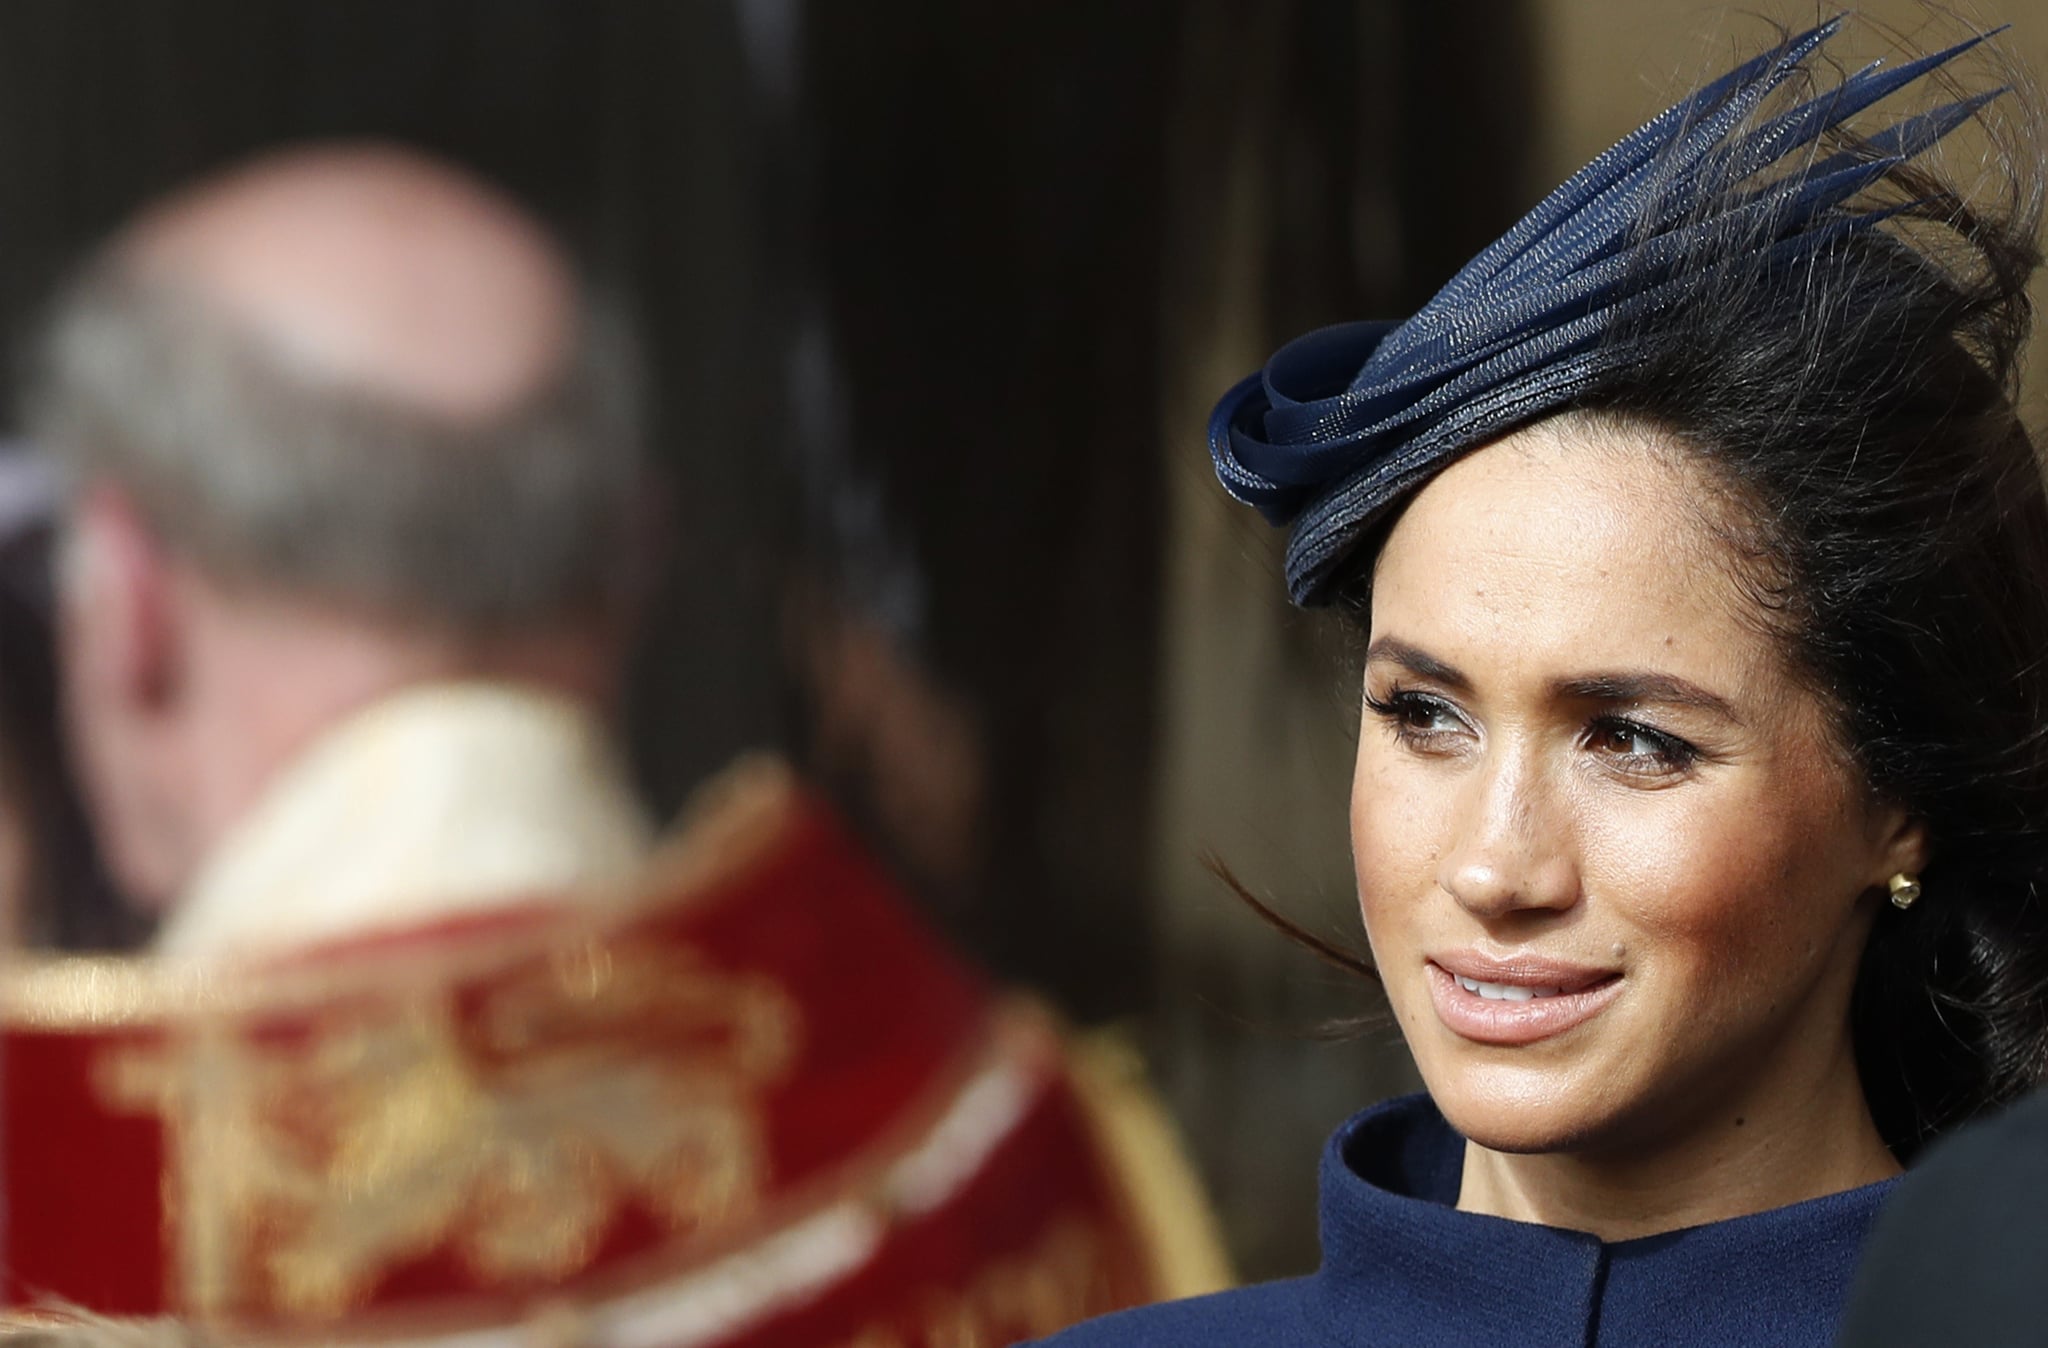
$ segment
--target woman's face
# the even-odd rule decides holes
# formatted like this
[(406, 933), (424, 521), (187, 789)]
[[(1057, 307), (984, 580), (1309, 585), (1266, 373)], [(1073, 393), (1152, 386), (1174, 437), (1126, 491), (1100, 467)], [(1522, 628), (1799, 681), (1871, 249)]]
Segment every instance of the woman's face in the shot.
[(1885, 877), (1917, 859), (1921, 836), (1898, 811), (1872, 803), (1831, 735), (1823, 706), (1790, 667), (1735, 578), (1729, 546), (1700, 518), (1716, 499), (1699, 470), (1651, 432), (1564, 417), (1513, 435), (1458, 462), (1421, 491), (1394, 528), (1377, 564), (1351, 827), (1365, 925), (1389, 996), (1431, 1094), (1460, 1133), (1492, 1150), (1635, 1152), (1707, 1123), (1766, 1122), (1827, 1074), (1854, 1070), (1848, 1031), (1849, 992)]

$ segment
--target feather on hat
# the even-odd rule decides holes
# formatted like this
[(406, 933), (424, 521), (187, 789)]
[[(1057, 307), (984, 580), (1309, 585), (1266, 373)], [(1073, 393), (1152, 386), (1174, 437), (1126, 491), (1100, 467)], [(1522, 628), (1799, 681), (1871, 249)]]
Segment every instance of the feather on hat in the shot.
[(1781, 270), (1902, 209), (1847, 211), (1844, 203), (1947, 135), (2003, 90), (1954, 101), (1897, 122), (1848, 149), (1773, 176), (1766, 171), (1833, 128), (1981, 42), (1989, 33), (1892, 68), (1875, 62), (1783, 113), (1756, 121), (1757, 109), (1842, 25), (1839, 16), (1744, 64), (1675, 105), (1594, 159), (1458, 272), (1421, 310), (1403, 322), (1349, 322), (1293, 340), (1221, 399), (1209, 420), (1209, 442), (1217, 476), (1226, 490), (1276, 524), (1293, 524), (1284, 564), (1290, 597), (1302, 606), (1325, 602), (1359, 538), (1376, 519), (1460, 453), (1570, 404), (1631, 357), (1626, 343), (1609, 340), (1623, 324), (1700, 287), (1700, 268), (1727, 264), (1704, 240), (1739, 236), (1755, 262)]

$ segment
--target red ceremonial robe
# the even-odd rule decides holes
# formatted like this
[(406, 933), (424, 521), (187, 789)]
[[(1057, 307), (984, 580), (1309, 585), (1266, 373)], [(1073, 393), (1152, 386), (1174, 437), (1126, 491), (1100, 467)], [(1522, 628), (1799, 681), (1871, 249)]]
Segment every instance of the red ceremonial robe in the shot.
[(549, 1342), (655, 1348), (841, 1345), (845, 1348), (991, 1348), (1111, 1309), (1193, 1289), (1150, 1185), (1132, 1185), (1054, 1024), (1034, 1005), (997, 996), (913, 923), (888, 882), (821, 805), (774, 766), (736, 772), (703, 817), (653, 864), (644, 898), (597, 912), (544, 903), (251, 968), (179, 968), (147, 960), (49, 960), (16, 967), (4, 997), (6, 1295), (13, 1305), (55, 1297), (105, 1314), (178, 1315), (238, 1339), (486, 1345)]

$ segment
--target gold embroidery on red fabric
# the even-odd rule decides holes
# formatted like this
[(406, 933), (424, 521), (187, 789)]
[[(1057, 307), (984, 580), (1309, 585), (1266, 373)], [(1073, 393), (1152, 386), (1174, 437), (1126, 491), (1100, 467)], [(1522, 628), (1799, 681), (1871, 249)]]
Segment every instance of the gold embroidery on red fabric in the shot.
[(864, 1329), (842, 1348), (908, 1348), (903, 1339), (892, 1331), (876, 1328)]
[(543, 930), (467, 941), (461, 955), (396, 948), (379, 952), (373, 968), (360, 959), (343, 960), (333, 968), (235, 968), (133, 955), (95, 956), (16, 953), (7, 978), (0, 981), (0, 1019), (6, 1026), (74, 1030), (156, 1026), (167, 1019), (190, 1016), (305, 1012), (337, 996), (363, 996), (403, 985), (415, 990), (445, 981), (453, 970), (485, 974), (532, 950), (535, 941), (555, 942), (567, 932), (600, 938), (652, 916), (688, 908), (719, 883), (760, 864), (803, 819), (817, 814), (786, 765), (769, 755), (745, 755), (692, 794), (672, 835), (659, 844), (634, 894), (615, 906), (563, 916)]
[(175, 1201), (166, 1205), (183, 1312), (205, 1318), (253, 1313), (333, 1317), (368, 1299), (383, 1275), (401, 1263), (445, 1251), (489, 1285), (557, 1281), (587, 1266), (623, 1209), (634, 1205), (677, 1234), (699, 1234), (748, 1218), (767, 1176), (755, 1095), (793, 1061), (800, 1018), (792, 1000), (771, 980), (715, 970), (678, 952), (616, 943), (582, 947), (457, 1002), (452, 993), (336, 1011), (302, 1034), (253, 1033), (220, 1019), (192, 1021), (163, 1044), (117, 1050), (102, 1061), (101, 1083), (111, 1102), (166, 1118)]
[(1119, 1297), (1105, 1266), (1109, 1245), (1094, 1224), (1076, 1215), (1056, 1220), (1037, 1244), (1019, 1255), (993, 1261), (961, 1289), (938, 1289), (927, 1292), (902, 1323), (869, 1325), (837, 1348), (1000, 1348), (1023, 1339), (1035, 1339), (1092, 1316), (1121, 1308), (1129, 1299)]

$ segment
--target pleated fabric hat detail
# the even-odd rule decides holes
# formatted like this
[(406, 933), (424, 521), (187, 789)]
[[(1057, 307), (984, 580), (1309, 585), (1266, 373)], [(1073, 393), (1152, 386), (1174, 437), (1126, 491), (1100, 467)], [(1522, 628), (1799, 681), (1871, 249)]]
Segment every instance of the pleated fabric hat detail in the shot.
[[(1594, 159), (1458, 272), (1422, 309), (1404, 321), (1353, 322), (1315, 331), (1285, 346), (1216, 404), (1207, 433), (1217, 476), (1228, 492), (1278, 525), (1293, 525), (1284, 563), (1289, 595), (1299, 605), (1328, 602), (1354, 548), (1371, 525), (1460, 453), (1570, 405), (1632, 359), (1628, 332), (1664, 307), (1711, 294), (1715, 269), (1735, 266), (1797, 286), (1798, 264), (1906, 209), (1901, 206), (1851, 208), (1853, 199), (1967, 121), (2004, 89), (1943, 103), (1823, 155), (1816, 143), (1831, 130), (1985, 40), (1989, 33), (1893, 67), (1877, 61), (1774, 116), (1759, 110), (1841, 28), (1839, 16), (1759, 56), (1684, 99)], [(1785, 168), (1787, 158), (1809, 146), (1806, 160)]]

